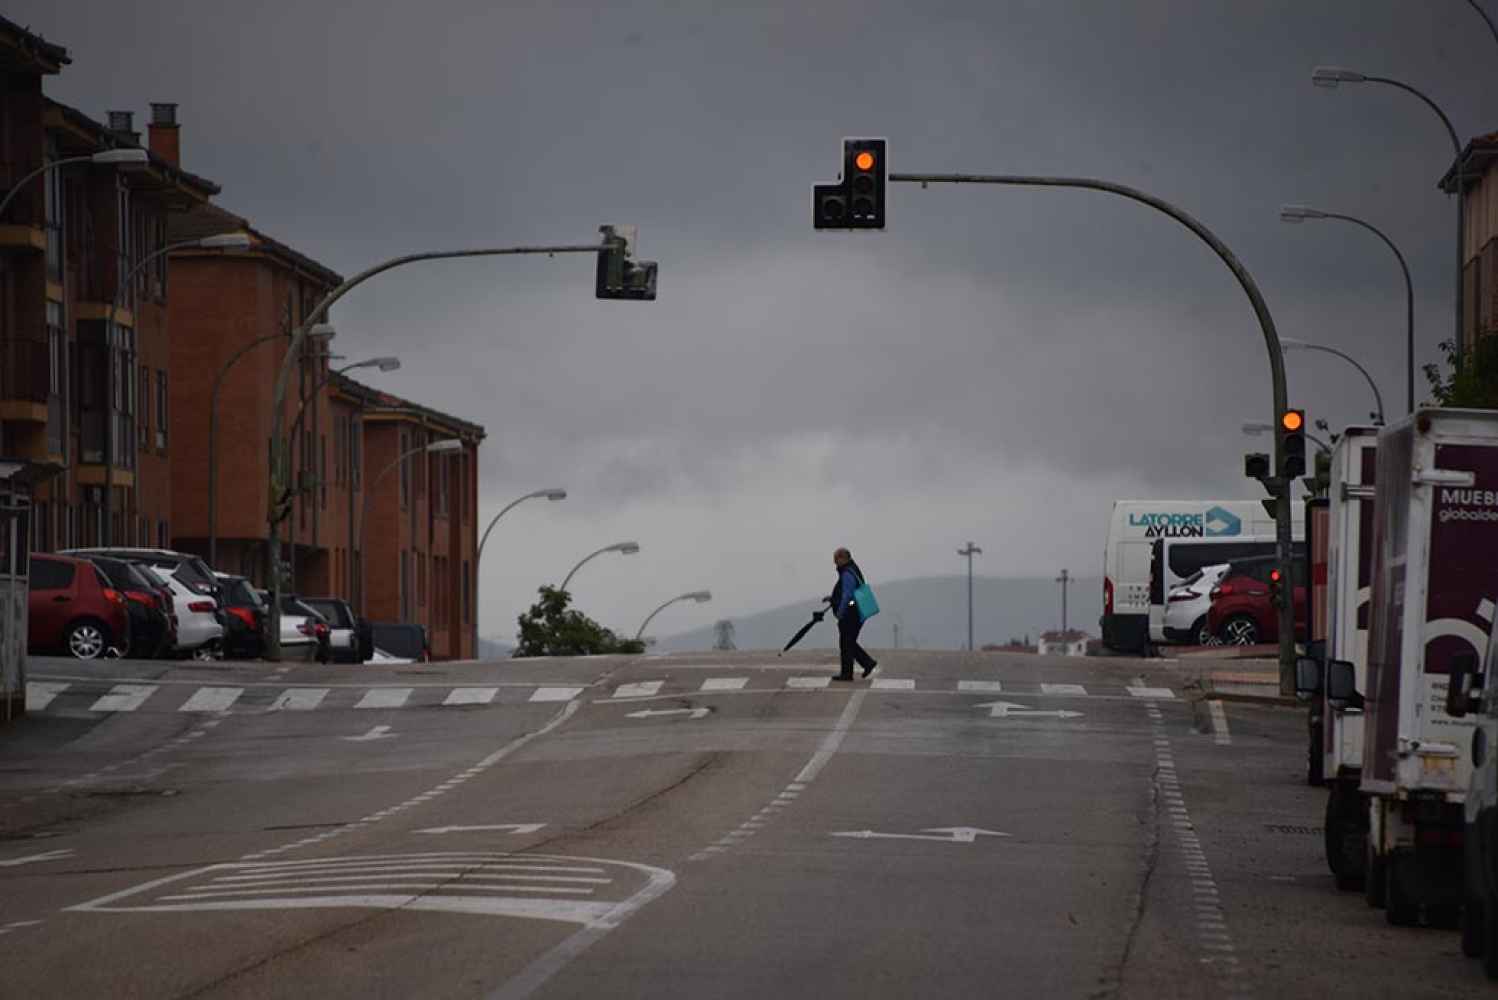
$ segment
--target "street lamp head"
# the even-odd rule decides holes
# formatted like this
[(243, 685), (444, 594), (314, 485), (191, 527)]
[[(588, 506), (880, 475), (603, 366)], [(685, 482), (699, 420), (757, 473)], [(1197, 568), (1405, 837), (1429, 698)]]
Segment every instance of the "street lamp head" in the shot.
[(1275, 426), (1267, 422), (1247, 421), (1242, 424), (1242, 432), (1248, 435), (1257, 436), (1272, 431)]
[(146, 150), (141, 148), (125, 148), (119, 149), (102, 150), (91, 155), (90, 162), (100, 165), (111, 165), (125, 167), (141, 167), (149, 164), (149, 156)]
[(1310, 348), (1314, 346), (1308, 342), (1293, 338), (1287, 338), (1281, 337), (1280, 343), (1282, 350), (1303, 349)]
[(464, 442), (456, 437), (433, 442), (425, 447), (425, 452), (432, 454), (447, 454), (461, 452), (464, 448)]
[(332, 340), (336, 335), (336, 330), (332, 325), (325, 323), (320, 323), (311, 327), (307, 335), (309, 338), (325, 340)]
[(1288, 204), (1280, 206), (1280, 217), (1282, 221), (1287, 223), (1298, 224), (1307, 219), (1321, 219), (1326, 217), (1326, 213), (1304, 205)]
[(567, 493), (566, 489), (554, 488), (541, 491), (539, 491), (537, 495), (541, 496), (550, 501), (559, 501), (567, 498)]
[(711, 592), (704, 590), (683, 595), (685, 599), (690, 599), (698, 603), (710, 602), (712, 598)]
[(369, 364), (377, 368), (382, 372), (389, 372), (401, 369), (401, 360), (396, 357), (390, 356), (371, 359)]
[(204, 237), (196, 241), (196, 247), (207, 249), (246, 250), (253, 246), (253, 241), (248, 234), (241, 232), (220, 234)]
[(630, 555), (639, 552), (641, 546), (636, 542), (631, 541), (620, 543), (610, 547), (624, 555)]
[(1364, 74), (1344, 67), (1327, 66), (1318, 66), (1313, 70), (1312, 81), (1314, 85), (1329, 89), (1336, 89), (1342, 82), (1353, 83), (1365, 82), (1367, 78)]

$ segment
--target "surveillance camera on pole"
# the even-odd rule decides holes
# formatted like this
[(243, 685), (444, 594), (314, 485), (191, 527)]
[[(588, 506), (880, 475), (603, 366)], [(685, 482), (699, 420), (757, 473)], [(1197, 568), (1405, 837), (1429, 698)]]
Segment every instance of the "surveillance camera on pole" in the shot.
[(637, 226), (605, 225), (600, 227), (603, 239), (598, 255), (596, 278), (596, 298), (604, 299), (655, 301), (657, 293), (657, 261), (633, 261), (633, 254), (637, 246)]

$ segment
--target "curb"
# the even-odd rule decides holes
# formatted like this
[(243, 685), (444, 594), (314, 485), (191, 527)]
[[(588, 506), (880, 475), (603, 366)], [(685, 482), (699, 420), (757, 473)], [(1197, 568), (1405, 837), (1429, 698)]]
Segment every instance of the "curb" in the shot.
[(1304, 703), (1300, 702), (1297, 698), (1278, 695), (1263, 695), (1229, 692), (1218, 692), (1204, 689), (1201, 696), (1203, 700), (1213, 700), (1261, 705), (1270, 707), (1297, 708), (1303, 707)]

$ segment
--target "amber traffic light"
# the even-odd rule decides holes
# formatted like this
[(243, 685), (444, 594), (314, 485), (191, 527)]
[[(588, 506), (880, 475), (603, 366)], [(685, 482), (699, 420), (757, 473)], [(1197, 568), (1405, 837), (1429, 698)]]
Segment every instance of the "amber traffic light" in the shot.
[(1306, 468), (1305, 412), (1299, 409), (1287, 409), (1281, 414), (1279, 431), (1281, 447), (1280, 452), (1282, 464), (1279, 474), (1287, 480), (1305, 474)]
[(844, 139), (843, 169), (838, 184), (813, 185), (814, 229), (881, 229), (885, 228), (886, 156), (886, 139)]

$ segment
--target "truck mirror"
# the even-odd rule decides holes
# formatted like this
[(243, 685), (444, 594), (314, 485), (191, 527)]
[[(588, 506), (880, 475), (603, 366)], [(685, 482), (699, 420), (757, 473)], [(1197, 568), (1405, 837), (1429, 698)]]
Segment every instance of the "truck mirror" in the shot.
[(1461, 718), (1479, 709), (1482, 678), (1476, 671), (1478, 663), (1476, 653), (1464, 652), (1453, 656), (1448, 669), (1448, 687), (1445, 707), (1448, 715), (1454, 718)]
[(1308, 700), (1321, 693), (1323, 688), (1323, 674), (1321, 661), (1308, 655), (1297, 659), (1296, 664), (1296, 696), (1302, 700)]
[(1340, 660), (1332, 660), (1327, 665), (1325, 675), (1325, 691), (1328, 704), (1338, 710), (1346, 708), (1354, 702), (1360, 700), (1355, 688), (1356, 678), (1354, 665), (1350, 661)]

